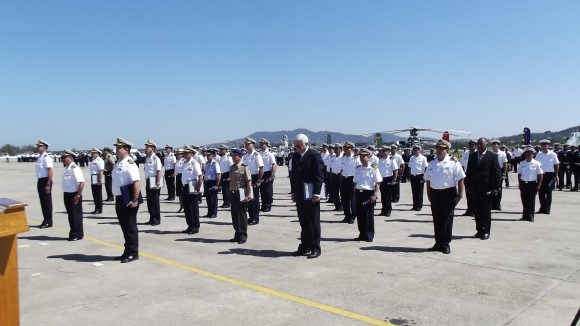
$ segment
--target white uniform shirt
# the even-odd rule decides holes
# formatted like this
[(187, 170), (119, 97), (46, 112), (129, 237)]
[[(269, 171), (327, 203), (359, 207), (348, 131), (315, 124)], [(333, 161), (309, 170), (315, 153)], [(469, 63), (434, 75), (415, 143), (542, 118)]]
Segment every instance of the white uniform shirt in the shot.
[(83, 174), (81, 170), (75, 163), (71, 163), (69, 166), (64, 169), (62, 180), (62, 188), (63, 192), (68, 193), (73, 193), (78, 191), (79, 185), (80, 182), (84, 182), (84, 178)]
[(144, 167), (144, 174), (146, 178), (150, 177), (154, 177), (157, 176), (157, 172), (161, 170), (161, 161), (157, 155), (153, 154), (152, 153), (151, 157), (146, 157)]
[(165, 156), (163, 164), (165, 169), (166, 170), (170, 170), (175, 169), (175, 167), (177, 160), (175, 154), (172, 152)]
[(36, 174), (37, 178), (44, 178), (48, 177), (48, 170), (49, 168), (53, 168), (53, 158), (45, 152), (37, 158), (36, 163)]
[(542, 169), (544, 173), (551, 172), (555, 172), (555, 170), (554, 166), (560, 163), (557, 157), (557, 154), (550, 150), (549, 149), (547, 153), (540, 152), (536, 154), (535, 160), (539, 161), (541, 163)]
[(433, 189), (442, 190), (457, 186), (458, 181), (464, 179), (466, 175), (459, 162), (453, 159), (448, 155), (441, 161), (436, 158), (429, 163), (425, 175), (425, 180), (430, 182), (430, 187)]
[(365, 190), (374, 190), (376, 184), (382, 182), (382, 177), (380, 172), (377, 166), (369, 164), (367, 167), (360, 165), (356, 167), (353, 180), (356, 189)]
[(330, 155), (328, 152), (321, 152), (321, 154), (320, 154), (323, 161), (323, 163), (326, 169), (328, 166), (328, 159)]
[(342, 151), (338, 157), (336, 154), (333, 154), (331, 159), (330, 160), (330, 166), (332, 173), (338, 174), (341, 172), (340, 159), (342, 156)]
[(463, 152), (460, 159), (461, 166), (466, 170), (467, 168), (468, 161), (470, 153), (470, 152), (471, 151), (467, 150)]
[(513, 156), (517, 158), (519, 158), (523, 153), (523, 151), (519, 148), (515, 148), (513, 151)]
[(417, 155), (419, 156), (412, 155), (409, 160), (409, 162), (410, 174), (415, 176), (424, 173), (426, 168), (427, 168), (427, 160), (425, 156), (421, 154)]
[(378, 156), (373, 153), (370, 158), (369, 160), (369, 164), (373, 164), (377, 166), (378, 166), (379, 160)]
[(353, 156), (349, 156), (351, 157), (345, 155), (340, 158), (340, 164), (342, 176), (347, 177), (349, 177), (354, 176), (356, 167), (360, 166), (362, 164), (361, 163), (358, 157), (353, 154), (350, 154)]
[(193, 159), (195, 159), (201, 167), (207, 162), (204, 156), (198, 153), (197, 153), (193, 155)]
[(175, 166), (175, 174), (182, 174), (183, 168), (183, 164), (185, 163), (185, 159), (183, 157), (176, 161)]
[(272, 165), (275, 164), (276, 164), (275, 158), (273, 154), (267, 150), (263, 151), (262, 150), (261, 156), (262, 154), (262, 159), (264, 166), (263, 172), (267, 172), (272, 170)]
[(399, 169), (399, 164), (398, 166), (397, 162), (392, 156), (388, 155), (387, 157), (382, 157), (379, 161), (378, 167), (381, 174), (382, 178), (391, 177), (393, 176), (394, 172), (394, 171)]
[(104, 170), (104, 160), (100, 157), (97, 156), (96, 158), (91, 161), (90, 166), (90, 174), (93, 175), (98, 175), (100, 172), (100, 170)]
[(544, 173), (542, 167), (542, 163), (536, 160), (537, 159), (533, 159), (529, 162), (526, 160), (519, 162), (518, 174), (520, 175), (520, 179), (527, 182), (532, 181), (537, 181), (538, 176)]
[(503, 170), (504, 164), (508, 162), (507, 160), (507, 156), (504, 151), (498, 150), (499, 151), (495, 152), (498, 156), (498, 163)]
[(187, 185), (190, 180), (197, 180), (200, 175), (202, 175), (201, 167), (199, 163), (192, 157), (189, 161), (185, 161), (182, 166), (183, 171), (182, 172), (182, 183), (183, 185)]
[(233, 161), (230, 155), (226, 153), (224, 156), (219, 156), (219, 154), (216, 158), (217, 163), (218, 162), (220, 166), (220, 170), (224, 172), (222, 173), (229, 173), (230, 168), (233, 164)]
[(243, 163), (245, 163), (250, 169), (252, 175), (260, 173), (259, 172), (259, 168), (264, 166), (263, 160), (261, 155), (255, 149), (252, 153), (248, 153), (244, 154), (243, 159)]
[(212, 162), (207, 162), (204, 176), (204, 180), (217, 180), (217, 174), (221, 174), (221, 170), (220, 165), (217, 161), (213, 160)]
[(117, 162), (114, 167), (112, 174), (112, 189), (113, 195), (118, 196), (122, 195), (120, 188), (124, 186), (128, 185), (140, 180), (139, 170), (137, 166), (131, 158), (128, 155), (126, 158)]
[(394, 153), (396, 154), (391, 154), (391, 155), (396, 162), (400, 169), (405, 163), (402, 157), (399, 153)]

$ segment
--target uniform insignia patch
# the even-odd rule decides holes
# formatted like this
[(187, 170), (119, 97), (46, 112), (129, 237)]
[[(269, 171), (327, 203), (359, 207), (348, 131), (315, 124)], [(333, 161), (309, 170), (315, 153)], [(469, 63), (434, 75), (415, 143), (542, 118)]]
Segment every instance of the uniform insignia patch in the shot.
[(135, 163), (132, 159), (128, 159), (128, 163), (130, 164), (134, 164)]

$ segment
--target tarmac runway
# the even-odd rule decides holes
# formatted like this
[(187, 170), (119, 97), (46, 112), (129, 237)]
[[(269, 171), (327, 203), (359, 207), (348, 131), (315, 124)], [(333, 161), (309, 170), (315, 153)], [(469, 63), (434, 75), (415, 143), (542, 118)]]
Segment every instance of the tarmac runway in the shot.
[[(89, 183), (83, 192), (85, 239), (68, 243), (68, 224), (61, 191), (62, 165), (56, 162), (53, 191), (54, 228), (42, 229), (32, 228), (18, 237), (21, 325), (362, 325), (570, 325), (580, 306), (580, 193), (555, 191), (551, 215), (537, 215), (534, 223), (517, 221), (522, 216), (518, 187), (503, 188), (503, 212), (494, 212), (490, 240), (471, 239), (476, 230), (473, 218), (460, 216), (465, 210), (465, 199), (457, 206), (451, 255), (425, 251), (434, 244), (432, 219), (427, 199), (421, 212), (411, 211), (411, 192), (409, 184), (402, 184), (401, 202), (395, 204), (392, 217), (375, 217), (376, 236), (373, 243), (351, 241), (358, 235), (357, 226), (340, 223), (343, 217), (328, 204), (322, 204), (322, 256), (316, 259), (291, 256), (298, 247), (300, 230), (295, 208), (291, 203), (286, 167), (279, 168), (275, 182), (274, 206), (271, 212), (261, 214), (259, 225), (249, 226), (247, 244), (240, 245), (227, 242), (234, 235), (229, 211), (220, 209), (217, 219), (202, 218), (200, 234), (186, 235), (179, 232), (187, 227), (182, 214), (177, 214), (178, 202), (161, 202), (162, 221), (160, 226), (139, 225), (140, 260), (127, 264), (111, 260), (122, 253), (123, 239), (112, 204), (106, 202), (102, 215), (85, 214), (94, 210)], [(0, 168), (0, 196), (28, 203), (26, 210), (29, 226), (37, 225), (42, 221), (33, 163), (1, 163)], [(141, 205), (137, 220), (142, 223), (149, 220), (146, 205)], [(205, 200), (200, 209), (200, 216), (207, 214)], [(85, 179), (90, 182), (88, 168), (83, 168)], [(512, 185), (516, 184), (516, 174), (510, 174)]]

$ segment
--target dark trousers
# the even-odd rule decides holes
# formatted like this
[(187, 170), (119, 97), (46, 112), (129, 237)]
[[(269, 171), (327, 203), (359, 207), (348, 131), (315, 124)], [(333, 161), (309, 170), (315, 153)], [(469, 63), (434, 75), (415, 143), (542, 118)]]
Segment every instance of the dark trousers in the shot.
[(123, 196), (116, 196), (115, 207), (116, 212), (123, 234), (125, 242), (124, 246), (125, 248), (123, 256), (138, 256), (138, 237), (137, 218), (137, 214), (139, 206), (133, 208), (126, 206), (123, 202)]
[(410, 177), (412, 193), (413, 201), (413, 208), (419, 210), (421, 209), (423, 205), (424, 182), (424, 177), (423, 173), (418, 175), (411, 175)]
[(375, 232), (374, 225), (374, 209), (375, 203), (371, 204), (369, 200), (375, 191), (372, 190), (365, 190), (355, 189), (355, 199), (357, 222), (359, 233), (360, 240), (373, 241)]
[(433, 218), (435, 241), (435, 245), (440, 248), (449, 248), (449, 245), (452, 240), (452, 231), (455, 205), (454, 200), (457, 194), (456, 187), (439, 190), (430, 188), (431, 200), (431, 210)]
[(568, 168), (568, 166), (561, 163), (560, 166), (560, 168), (558, 172), (558, 182), (557, 186), (559, 190), (562, 190), (564, 188), (565, 182), (565, 177), (566, 171)]
[(271, 209), (273, 200), (273, 184), (274, 180), (270, 181), (268, 181), (271, 175), (271, 171), (268, 171), (263, 173), (263, 180), (260, 186), (261, 203), (262, 205), (261, 209), (263, 210), (267, 209)]
[(473, 199), (473, 212), (475, 215), (476, 227), (477, 233), (485, 233), (489, 234), (491, 226), (491, 209), (493, 193), (489, 195), (482, 191), (476, 191), (472, 193)]
[(335, 208), (336, 209), (341, 209), (340, 185), (341, 185), (341, 174), (331, 173), (332, 184), (331, 193), (331, 197), (332, 197)]
[(573, 165), (569, 164), (568, 167), (569, 168), (565, 170), (565, 185), (568, 189), (569, 188), (572, 186), (572, 177)]
[(473, 215), (474, 209), (474, 205), (473, 201), (474, 197), (473, 193), (467, 193), (466, 191), (466, 200), (467, 208), (465, 213), (469, 215)]
[(213, 190), (211, 190), (211, 188), (216, 186), (217, 184), (217, 180), (206, 180), (205, 182), (205, 186), (207, 187), (205, 191), (206, 199), (208, 209), (208, 213), (206, 213), (210, 216), (217, 216), (218, 204), (218, 191), (217, 189)]
[(148, 211), (150, 215), (150, 220), (148, 222), (156, 224), (160, 223), (161, 216), (160, 213), (160, 206), (159, 201), (160, 193), (160, 189), (151, 189), (150, 184), (149, 178), (146, 178), (146, 187), (147, 205)]
[(199, 194), (197, 195), (187, 193), (187, 187), (184, 187), (183, 204), (185, 215), (186, 222), (188, 226), (188, 230), (199, 230), (200, 226), (199, 217), (199, 203), (198, 199), (200, 196)]
[(229, 176), (229, 172), (224, 172), (226, 173), (222, 173), (221, 183), (222, 195), (223, 207), (229, 207), (231, 204), (231, 198), (230, 183)]
[(248, 204), (248, 210), (249, 220), (252, 220), (259, 221), (260, 203), (260, 188), (256, 187), (256, 183), (258, 180), (258, 174), (254, 174), (250, 177), (252, 177), (253, 196), (254, 196), (253, 200), (249, 201)]
[(82, 198), (81, 196), (76, 204), (73, 203), (74, 197), (76, 196), (76, 192), (72, 193), (66, 192), (62, 195), (64, 195), (64, 203), (68, 218), (70, 229), (69, 238), (84, 238), (83, 223), (83, 215), (82, 202)]
[(521, 181), (520, 179), (519, 183), (520, 195), (523, 208), (522, 214), (522, 218), (529, 221), (534, 221), (535, 207), (535, 201), (537, 182), (533, 181), (529, 182)]
[(400, 183), (406, 183), (408, 179), (409, 181), (410, 175), (410, 170), (407, 162), (406, 164), (405, 162), (404, 167), (404, 171), (401, 177)]
[(314, 251), (321, 252), (320, 240), (321, 236), (320, 217), (320, 203), (314, 203), (310, 200), (304, 200), (304, 195), (303, 191), (297, 191), (296, 196), (296, 204), (299, 221), (301, 228), (301, 234), (300, 238), (301, 242), (298, 248), (298, 251)]
[(248, 206), (247, 202), (241, 202), (239, 190), (231, 191), (231, 214), (233, 227), (235, 231), (234, 239), (239, 240), (243, 238), (247, 238), (247, 210)]
[(572, 165), (572, 170), (574, 177), (574, 182), (572, 183), (571, 184), (573, 190), (578, 191), (578, 189), (580, 182), (579, 177), (580, 179), (580, 165), (579, 165), (576, 164)]
[(174, 199), (175, 197), (176, 192), (175, 181), (175, 170), (173, 169), (168, 169), (170, 170), (165, 170), (165, 182), (167, 187), (168, 193), (168, 198), (170, 199)]
[(114, 197), (112, 191), (112, 177), (111, 172), (104, 171), (105, 184), (105, 188), (107, 196), (107, 200), (113, 199)]
[(392, 177), (387, 177), (382, 179), (382, 181), (380, 185), (381, 201), (382, 205), (381, 212), (382, 215), (390, 215), (392, 211), (392, 184), (393, 177), (391, 176)]
[[(53, 225), (52, 212), (53, 209), (52, 204), (52, 189), (50, 193), (46, 193), (45, 188), (48, 182), (48, 178), (38, 178), (37, 183), (37, 190), (39, 197), (43, 216), (43, 220), (42, 224), (47, 224), (51, 226)], [(52, 188), (52, 185), (49, 187)]]
[(500, 182), (500, 185), (498, 193), (492, 196), (492, 203), (491, 208), (494, 210), (501, 210), (502, 190), (503, 186), (504, 170), (502, 167), (502, 182)]
[(395, 203), (399, 201), (400, 199), (400, 181), (398, 181), (394, 183), (392, 187), (392, 202)]
[(176, 188), (175, 187), (175, 192), (177, 196), (181, 196), (182, 194), (182, 190), (184, 187), (184, 185), (182, 183), (182, 174), (180, 173), (178, 174), (176, 174), (175, 182)]
[(102, 212), (103, 202), (102, 189), (102, 185), (93, 184), (92, 186), (91, 184), (91, 188), (95, 210), (95, 211), (99, 211)]
[(539, 194), (538, 192), (540, 205), (539, 211), (546, 214), (550, 214), (552, 201), (552, 192), (554, 188), (555, 176), (555, 172), (545, 172), (540, 187)]
[(353, 182), (353, 176), (349, 177), (342, 177), (341, 179), (340, 194), (343, 211), (344, 212), (345, 220), (354, 220), (356, 216), (354, 215), (355, 209), (353, 198), (354, 185)]

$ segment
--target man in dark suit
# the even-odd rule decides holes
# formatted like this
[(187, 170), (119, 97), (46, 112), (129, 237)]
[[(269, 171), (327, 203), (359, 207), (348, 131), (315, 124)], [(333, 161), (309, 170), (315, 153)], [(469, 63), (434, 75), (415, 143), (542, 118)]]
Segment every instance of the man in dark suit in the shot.
[(475, 215), (477, 233), (473, 237), (485, 240), (489, 238), (491, 223), (491, 209), (492, 197), (499, 192), (502, 176), (497, 154), (487, 150), (487, 141), (484, 137), (477, 140), (477, 151), (469, 155), (465, 181), (464, 181), (466, 190), (473, 198), (473, 211)]
[(307, 136), (303, 134), (298, 134), (295, 138), (294, 142), (295, 150), (290, 163), (292, 168), (291, 181), (291, 191), (292, 201), (296, 203), (297, 211), (301, 229), (301, 242), (297, 251), (292, 254), (298, 256), (308, 255), (309, 259), (320, 257), (321, 252), (320, 241), (321, 234), (320, 221), (320, 203), (321, 191), (324, 180), (324, 164), (320, 154), (309, 147), (309, 141)]

